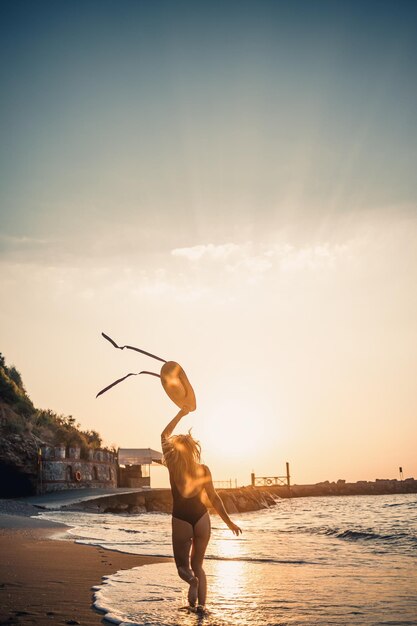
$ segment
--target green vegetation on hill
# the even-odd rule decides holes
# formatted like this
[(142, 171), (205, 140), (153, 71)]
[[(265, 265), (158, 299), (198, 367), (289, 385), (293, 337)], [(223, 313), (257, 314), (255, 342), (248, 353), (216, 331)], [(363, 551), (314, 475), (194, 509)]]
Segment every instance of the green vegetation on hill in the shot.
[(93, 430), (81, 430), (74, 417), (60, 415), (51, 410), (36, 409), (33, 404), (24, 387), (21, 375), (15, 366), (7, 366), (3, 355), (0, 352), (0, 435), (4, 437), (15, 435), (35, 437), (42, 444), (52, 445), (63, 444), (67, 446), (79, 446), (81, 450), (81, 456), (85, 458), (88, 448), (101, 448), (102, 440), (99, 434)]

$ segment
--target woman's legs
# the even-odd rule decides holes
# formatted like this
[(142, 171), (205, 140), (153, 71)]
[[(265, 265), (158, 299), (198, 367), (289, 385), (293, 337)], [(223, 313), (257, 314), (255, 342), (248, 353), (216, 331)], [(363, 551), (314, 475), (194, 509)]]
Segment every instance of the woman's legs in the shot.
[(194, 526), (194, 534), (191, 553), (191, 566), (193, 571), (199, 582), (198, 587), (198, 604), (204, 606), (206, 602), (207, 588), (206, 576), (203, 567), (203, 561), (207, 545), (210, 538), (211, 530), (210, 518), (208, 513), (205, 513)]
[(194, 606), (197, 600), (198, 588), (199, 583), (198, 578), (190, 567), (190, 553), (193, 540), (193, 528), (191, 524), (178, 518), (172, 517), (172, 538), (174, 557), (179, 576), (190, 585), (188, 595), (188, 599), (191, 606)]

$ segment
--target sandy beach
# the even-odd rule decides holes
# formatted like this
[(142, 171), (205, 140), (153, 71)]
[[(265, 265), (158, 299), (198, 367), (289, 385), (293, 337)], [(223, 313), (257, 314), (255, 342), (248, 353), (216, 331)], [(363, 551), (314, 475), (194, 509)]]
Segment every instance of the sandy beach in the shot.
[(2, 500), (0, 507), (0, 624), (45, 625), (79, 624), (83, 626), (92, 626), (102, 623), (102, 615), (93, 609), (91, 587), (100, 583), (102, 577), (123, 569), (127, 569), (146, 564), (163, 562), (169, 560), (150, 557), (142, 557), (113, 552), (98, 547), (79, 545), (70, 540), (57, 540), (52, 537), (59, 535), (64, 537), (66, 529), (63, 525), (30, 518), (38, 512), (34, 507), (16, 502)]

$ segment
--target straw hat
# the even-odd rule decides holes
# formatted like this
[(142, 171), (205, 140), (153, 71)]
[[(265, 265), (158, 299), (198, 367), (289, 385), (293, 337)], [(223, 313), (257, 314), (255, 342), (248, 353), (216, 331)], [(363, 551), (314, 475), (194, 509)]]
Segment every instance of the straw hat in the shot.
[(162, 366), (160, 375), (163, 388), (171, 400), (180, 408), (187, 407), (191, 411), (195, 411), (196, 407), (196, 400), (194, 391), (182, 367), (177, 363), (173, 361), (168, 361)]

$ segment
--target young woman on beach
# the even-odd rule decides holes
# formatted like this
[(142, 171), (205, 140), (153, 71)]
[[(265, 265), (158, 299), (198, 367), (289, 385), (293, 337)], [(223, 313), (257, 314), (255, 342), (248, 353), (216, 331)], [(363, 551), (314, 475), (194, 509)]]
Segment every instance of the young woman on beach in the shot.
[(190, 434), (184, 435), (171, 435), (174, 429), (183, 416), (189, 413), (188, 408), (184, 406), (162, 431), (161, 438), (165, 464), (168, 468), (173, 499), (172, 524), (172, 538), (174, 557), (179, 576), (189, 584), (188, 599), (190, 607), (198, 612), (204, 612), (206, 603), (207, 585), (203, 562), (211, 531), (210, 518), (206, 507), (202, 499), (204, 489), (211, 504), (232, 532), (237, 536), (243, 531), (232, 522), (225, 509), (222, 501), (214, 488), (210, 471), (207, 466), (200, 463), (201, 446)]

